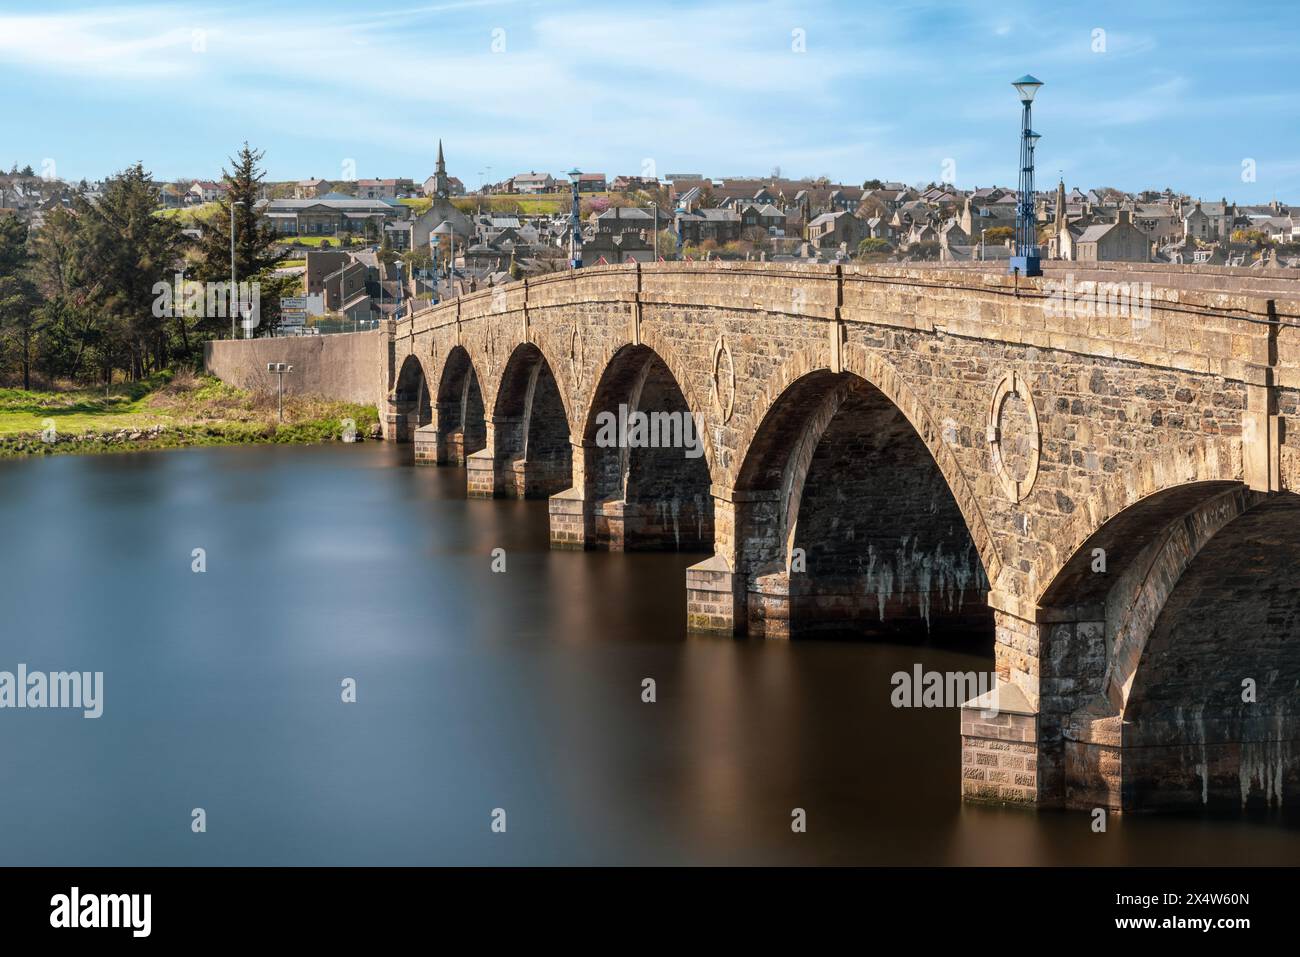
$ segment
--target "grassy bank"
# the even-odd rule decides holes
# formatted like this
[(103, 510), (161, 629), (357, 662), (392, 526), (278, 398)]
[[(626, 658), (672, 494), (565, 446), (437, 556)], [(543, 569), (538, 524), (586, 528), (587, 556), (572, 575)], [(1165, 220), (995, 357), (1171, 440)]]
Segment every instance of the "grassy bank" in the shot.
[(341, 440), (350, 419), (358, 439), (369, 438), (379, 422), (375, 408), (308, 397), (286, 396), (283, 423), (278, 422), (276, 397), (269, 393), (254, 393), (232, 388), (215, 379), (184, 373), (116, 387), (111, 390), (31, 391), (0, 388), (0, 456), (101, 452), (206, 445), (261, 443), (316, 443)]

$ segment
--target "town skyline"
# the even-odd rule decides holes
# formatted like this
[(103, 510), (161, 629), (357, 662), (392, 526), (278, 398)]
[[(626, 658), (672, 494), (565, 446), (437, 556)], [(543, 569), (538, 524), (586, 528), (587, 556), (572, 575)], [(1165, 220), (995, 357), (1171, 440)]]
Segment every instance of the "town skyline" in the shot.
[[(782, 182), (810, 183), (822, 181), (832, 185), (860, 185), (871, 182), (900, 184), (908, 189), (921, 190), (931, 187), (947, 187), (958, 193), (970, 193), (983, 189), (1001, 189), (1014, 193), (1017, 187), (1000, 181), (995, 182), (962, 184), (938, 179), (911, 182), (904, 179), (870, 172), (865, 176), (839, 180), (821, 175), (791, 173), (779, 167), (765, 172), (715, 174), (703, 169), (672, 171), (680, 179), (709, 179), (716, 183), (737, 182)], [(1176, 182), (1128, 189), (1111, 183), (1066, 180), (1062, 181), (1067, 190), (1084, 192), (1114, 189), (1132, 196), (1167, 192), (1188, 197), (1193, 201), (1215, 201), (1240, 202), (1240, 197), (1230, 192), (1218, 195), (1200, 194), (1183, 188)], [(422, 169), (409, 173), (400, 170), (391, 175), (361, 176), (350, 179), (313, 176), (266, 177), (266, 185), (288, 185), (318, 180), (331, 184), (353, 188), (359, 183), (412, 180), (418, 185)], [(524, 173), (550, 174), (558, 181), (567, 182), (565, 171), (502, 166), (515, 171), (490, 182), (466, 184), (464, 195), (479, 195), (485, 187), (497, 187)], [(223, 178), (219, 169), (215, 174), (160, 177), (146, 160), (140, 160), (146, 172), (151, 173), (156, 183), (220, 183)], [(1055, 193), (1059, 176), (1042, 176), (1041, 171), (1034, 194), (1041, 197)], [(73, 179), (60, 175), (53, 177), (75, 188), (83, 179), (88, 183), (102, 182), (123, 171), (113, 170), (99, 176)], [(11, 175), (14, 168), (31, 167), (34, 176), (42, 176), (37, 164), (12, 161), (7, 164), (0, 162), (0, 177)], [(611, 182), (618, 176), (637, 178), (636, 172), (617, 173), (612, 170), (595, 170), (583, 169), (584, 173), (597, 172)], [(1275, 200), (1295, 206), (1287, 195), (1271, 196), (1259, 206)], [(675, 176), (659, 174), (660, 184), (671, 184)]]
[[(0, 78), (28, 93), (12, 106), (11, 128), (28, 132), (0, 156), (0, 165), (30, 165), (69, 182), (100, 179), (141, 160), (159, 180), (214, 178), (243, 139), (265, 151), (269, 180), (423, 177), (431, 172), (438, 138), (447, 144), (449, 166), (471, 189), (531, 169), (559, 174), (570, 167), (656, 177), (688, 171), (719, 179), (736, 173), (861, 182), (865, 179), (1013, 186), (1018, 108), (1008, 80), (1028, 70), (1047, 83), (1036, 105), (1039, 182), (1136, 191), (1169, 188), (1205, 198), (1258, 203), (1300, 195), (1295, 123), (1297, 80), (1285, 69), (1295, 30), (1280, 4), (1258, 4), (1251, 22), (1238, 22), (1202, 3), (1184, 7), (1177, 38), (1153, 16), (1105, 2), (1040, 21), (1027, 14), (965, 10), (944, 1), (868, 12), (831, 2), (806, 9), (782, 2), (694, 10), (672, 3), (650, 13), (589, 11), (553, 4), (473, 2), (355, 12), (335, 3), (317, 4), (310, 20), (241, 3), (213, 6), (128, 4), (107, 10), (58, 1), (36, 16), (0, 12)], [(1186, 70), (1185, 52), (1213, 48), (1213, 61)], [(56, 105), (64, 123), (41, 122)], [(160, 86), (176, 106), (159, 106)]]

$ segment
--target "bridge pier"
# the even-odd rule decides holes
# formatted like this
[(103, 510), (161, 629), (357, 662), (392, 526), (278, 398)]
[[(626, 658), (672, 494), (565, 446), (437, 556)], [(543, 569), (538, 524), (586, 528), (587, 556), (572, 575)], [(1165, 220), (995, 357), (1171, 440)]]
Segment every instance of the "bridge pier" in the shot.
[(1005, 610), (1016, 602), (993, 591), (988, 600), (994, 608), (996, 690), (963, 703), (961, 710), (962, 799), (979, 803), (1121, 810), (1124, 755), (1121, 717), (1102, 697), (1085, 693), (1092, 676), (1104, 674), (1106, 666), (1106, 624), (1093, 609), (1083, 607), (1067, 610), (1027, 609)]
[(412, 414), (404, 411), (394, 411), (390, 409), (382, 418), (382, 432), (386, 440), (402, 443), (407, 443), (413, 441), (414, 432), (420, 425), (418, 414), (413, 419)]
[(416, 428), (413, 439), (414, 447), (414, 461), (418, 464), (439, 464), (439, 432), (437, 427), (434, 423)]
[(962, 768), (962, 799), (973, 802), (1008, 804), (1032, 807), (1044, 804), (1040, 769), (1041, 760), (1039, 715), (1020, 689), (998, 678), (995, 689), (963, 704), (960, 713)]
[(621, 500), (592, 501), (585, 496), (580, 488), (570, 487), (551, 496), (549, 502), (551, 547), (558, 549), (581, 549), (623, 551), (625, 542), (624, 512), (626, 503)]
[[(467, 493), (470, 497), (533, 498), (548, 498), (570, 482), (570, 467), (566, 456), (535, 442), (531, 448), (525, 420), (515, 416), (496, 416), (488, 422), (485, 446), (464, 458), (467, 474)], [(448, 459), (466, 447), (462, 442), (457, 448), (457, 434), (452, 432), (444, 442), (442, 454)]]
[[(615, 551), (638, 550), (704, 550), (713, 534), (713, 521), (706, 497), (692, 490), (670, 466), (654, 473), (654, 482), (640, 473), (631, 477), (627, 458), (617, 463), (606, 449), (574, 440), (571, 451), (573, 485), (550, 497), (551, 547)], [(637, 450), (648, 455), (650, 450)]]
[(708, 634), (737, 635), (744, 626), (743, 615), (738, 616), (737, 610), (740, 606), (738, 599), (739, 578), (722, 555), (715, 555), (686, 569), (687, 609), (688, 630)]
[(992, 691), (961, 704), (962, 798), (970, 801), (1035, 806), (1043, 803), (1049, 789), (1044, 788), (1044, 779), (1059, 780), (1060, 762), (1051, 762), (1051, 749), (1043, 749), (1044, 722), (1039, 707), (1039, 672), (1040, 624), (997, 608), (999, 601), (993, 592), (989, 597), (994, 606), (995, 634), (995, 685)]
[(412, 434), (415, 447), (415, 462), (422, 464), (452, 465), (465, 467), (468, 455), (483, 448), (485, 443), (485, 429), (481, 421), (477, 423), (464, 413), (465, 405), (461, 403), (440, 402), (433, 407), (431, 420), (415, 429)]
[(467, 473), (467, 496), (471, 498), (493, 498), (496, 494), (496, 470), (492, 452), (488, 449), (482, 449), (467, 456), (465, 462)]
[(589, 500), (579, 489), (569, 488), (550, 496), (551, 547), (559, 549), (586, 549), (618, 552), (628, 550), (630, 540), (640, 550), (673, 549), (679, 545), (681, 529), (662, 513), (664, 509), (621, 499)]
[(688, 568), (685, 575), (687, 595), (687, 630), (700, 633), (738, 636), (746, 634), (747, 614), (744, 598), (745, 590), (745, 576), (737, 571), (739, 557), (736, 542), (736, 507), (731, 489), (714, 485), (710, 490), (713, 500), (714, 555)]

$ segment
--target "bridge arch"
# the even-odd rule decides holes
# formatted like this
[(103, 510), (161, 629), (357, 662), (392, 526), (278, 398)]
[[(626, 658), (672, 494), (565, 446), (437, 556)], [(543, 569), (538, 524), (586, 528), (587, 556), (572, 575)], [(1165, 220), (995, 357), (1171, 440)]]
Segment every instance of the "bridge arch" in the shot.
[(584, 545), (621, 550), (662, 549), (688, 551), (711, 550), (713, 543), (714, 506), (711, 491), (712, 482), (706, 421), (663, 356), (648, 344), (625, 343), (603, 360), (598, 381), (593, 385), (585, 417), (578, 432), (583, 464), (579, 492), (584, 505)]
[(930, 418), (888, 364), (860, 350), (846, 349), (842, 371), (832, 372), (824, 349), (801, 352), (786, 363), (769, 393), (778, 392), (742, 427), (744, 458), (736, 467), (733, 492), (735, 566), (746, 629), (751, 634), (785, 637), (811, 630), (929, 631), (933, 625), (992, 634), (992, 613), (983, 602), (988, 583), (984, 553), (994, 557), (991, 540), (954, 458), (946, 454)]
[(539, 346), (533, 343), (521, 343), (514, 348), (505, 362), (493, 393), (486, 448), (469, 458), (470, 477), (469, 482), (470, 494), (525, 498), (546, 498), (572, 485), (572, 453), (567, 406), (551, 365)]
[[(1293, 577), (1268, 574), (1300, 560), (1300, 495), (1253, 493), (1240, 482), (1223, 479), (1176, 483), (1176, 476), (1196, 475), (1185, 456), (1174, 455), (1172, 472), (1153, 466), (1150, 473), (1170, 476), (1171, 484), (1136, 500), (1105, 521), (1067, 560), (1039, 600), (1039, 764), (1044, 798), (1075, 806), (1132, 809), (1254, 800), (1300, 802), (1300, 585)], [(1243, 703), (1241, 682), (1249, 678), (1261, 688), (1258, 701)], [(1245, 574), (1224, 573), (1224, 569), (1244, 567)]]
[(436, 414), (435, 459), (438, 464), (465, 465), (468, 456), (483, 449), (487, 439), (485, 406), (480, 381), (472, 358), (464, 346), (456, 345), (447, 354), (442, 363), (441, 374), (437, 382), (435, 416)]
[(1209, 537), (1172, 588), (1149, 635), (1134, 674), (1123, 715), (1121, 801), (1125, 808), (1139, 810), (1192, 806), (1234, 808), (1300, 807), (1300, 582), (1294, 572), (1300, 556), (1300, 495), (1288, 493), (1267, 496), (1244, 495), (1255, 502)]
[(581, 410), (582, 418), (573, 423), (574, 436), (581, 436), (586, 424), (598, 410), (596, 406), (596, 385), (618, 355), (637, 345), (644, 346), (653, 352), (663, 364), (681, 392), (688, 410), (700, 427), (701, 434), (705, 436), (704, 459), (713, 482), (721, 478), (714, 443), (708, 439), (712, 432), (715, 410), (708, 396), (701, 394), (691, 373), (691, 366), (668, 338), (660, 335), (653, 329), (643, 328), (639, 330), (638, 343), (624, 338), (604, 349), (592, 366), (596, 370), (595, 381), (591, 382), (585, 407)]
[(390, 407), (396, 416), (396, 430), (395, 439), (400, 442), (412, 441), (416, 430), (432, 422), (432, 406), (429, 389), (429, 381), (422, 362), (416, 354), (409, 354), (401, 363), (390, 400)]
[[(906, 419), (929, 452), (955, 499), (990, 580), (996, 580), (1003, 567), (1002, 558), (974, 491), (951, 448), (944, 442), (941, 429), (897, 370), (884, 358), (857, 344), (849, 343), (843, 346), (841, 368), (866, 382), (883, 395)], [(830, 371), (832, 365), (829, 347), (821, 345), (797, 351), (780, 365), (774, 374), (767, 379), (749, 415), (738, 421), (735, 446), (742, 451), (737, 459), (729, 462), (725, 481), (734, 488), (739, 480), (739, 472), (771, 411), (798, 379), (818, 371)]]

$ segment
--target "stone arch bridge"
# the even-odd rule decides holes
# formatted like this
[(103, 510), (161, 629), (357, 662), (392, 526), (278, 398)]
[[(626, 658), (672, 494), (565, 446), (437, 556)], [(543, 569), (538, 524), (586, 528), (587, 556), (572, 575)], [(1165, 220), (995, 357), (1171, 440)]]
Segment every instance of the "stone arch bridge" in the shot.
[[(413, 442), (417, 461), (465, 465), (468, 495), (548, 497), (554, 548), (675, 548), (703, 553), (685, 575), (690, 629), (767, 638), (847, 631), (868, 635), (938, 634), (992, 638), (998, 701), (971, 701), (961, 713), (963, 795), (974, 800), (1139, 810), (1180, 805), (1265, 806), (1300, 802), (1300, 296), (1300, 283), (1279, 272), (1066, 264), (1032, 281), (965, 268), (660, 263), (586, 269), (479, 291), (383, 328), (389, 389), (380, 402), (386, 438)], [(600, 414), (621, 408), (696, 425), (704, 448), (630, 447), (599, 441)]]

